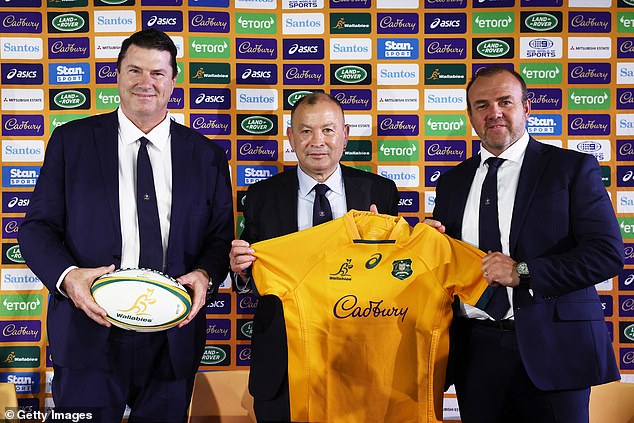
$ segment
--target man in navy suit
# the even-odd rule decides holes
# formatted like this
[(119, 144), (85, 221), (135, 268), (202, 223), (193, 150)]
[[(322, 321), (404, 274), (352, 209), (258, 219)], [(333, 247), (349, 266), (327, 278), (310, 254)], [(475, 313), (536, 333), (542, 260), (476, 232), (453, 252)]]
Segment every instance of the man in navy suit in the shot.
[[(19, 232), (19, 244), (27, 263), (51, 293), (48, 311), (48, 336), (54, 368), (52, 390), (56, 408), (90, 410), (105, 422), (121, 421), (126, 404), (131, 408), (130, 422), (184, 422), (196, 372), (204, 349), (205, 337), (205, 305), (208, 289), (215, 290), (227, 274), (230, 241), (233, 237), (233, 215), (228, 165), (223, 151), (198, 133), (173, 121), (166, 109), (177, 78), (176, 46), (164, 32), (148, 29), (134, 34), (123, 42), (117, 63), (118, 87), (121, 103), (117, 111), (71, 122), (55, 129), (49, 141), (43, 166), (24, 222)], [(105, 319), (106, 313), (91, 297), (90, 286), (96, 278), (117, 268), (134, 268), (140, 265), (140, 225), (136, 202), (137, 156), (141, 156), (141, 149), (150, 162), (158, 214), (154, 229), (160, 229), (153, 247), (158, 247), (158, 270), (174, 277), (191, 292), (193, 302), (190, 314), (178, 327), (155, 333), (130, 332), (113, 326)]]
[[(313, 208), (316, 196), (314, 187), (319, 183), (327, 185), (329, 189), (325, 194), (330, 203), (333, 218), (339, 218), (350, 209), (365, 210), (371, 209), (382, 213), (396, 215), (398, 211), (398, 192), (393, 181), (377, 175), (345, 166), (339, 163), (347, 144), (349, 128), (345, 123), (342, 107), (336, 99), (324, 93), (313, 93), (302, 98), (294, 107), (291, 114), (291, 126), (287, 131), (288, 140), (297, 154), (298, 166), (250, 186), (247, 193), (244, 214), (244, 229), (241, 240), (233, 240), (230, 256), (232, 272), (236, 272), (236, 285), (243, 285), (249, 282), (248, 269), (255, 258), (249, 244), (302, 230), (313, 226)], [(278, 422), (290, 420), (289, 397), (287, 374), (287, 349), (285, 325), (281, 301), (277, 297), (268, 295), (259, 298), (255, 314), (251, 350), (251, 360), (249, 389), (254, 398), (254, 410), (259, 422)]]
[[(550, 422), (565, 423), (587, 423), (590, 386), (618, 380), (619, 374), (599, 299), (594, 285), (617, 274), (623, 267), (623, 244), (611, 202), (602, 183), (600, 168), (594, 156), (542, 144), (528, 135), (525, 124), (531, 112), (525, 83), (519, 74), (502, 67), (489, 67), (479, 71), (467, 86), (468, 111), (471, 123), (481, 141), (481, 152), (443, 175), (437, 184), (434, 218), (445, 226), (446, 233), (478, 247), (494, 230), (502, 249), (488, 252), (482, 263), (483, 274), (490, 286), (499, 288), (504, 307), (498, 321), (486, 313), (462, 304), (457, 307), (454, 321), (453, 352), (454, 379), (462, 421), (466, 423)], [(482, 204), (497, 203), (498, 227), (480, 228), (481, 190), (494, 157), (502, 159), (497, 172), (497, 199), (482, 194)]]

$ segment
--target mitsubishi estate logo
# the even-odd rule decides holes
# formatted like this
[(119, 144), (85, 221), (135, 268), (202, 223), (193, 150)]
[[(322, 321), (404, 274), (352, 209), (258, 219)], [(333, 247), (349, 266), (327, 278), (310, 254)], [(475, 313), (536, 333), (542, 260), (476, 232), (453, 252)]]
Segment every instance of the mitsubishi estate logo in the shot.
[(394, 277), (400, 280), (404, 280), (413, 274), (412, 265), (412, 259), (402, 259), (400, 260), (396, 260), (392, 262), (393, 269), (391, 273)]
[(330, 280), (341, 280), (350, 281), (352, 278), (348, 271), (354, 267), (352, 263), (352, 259), (348, 258), (344, 263), (342, 263), (338, 271), (330, 274)]

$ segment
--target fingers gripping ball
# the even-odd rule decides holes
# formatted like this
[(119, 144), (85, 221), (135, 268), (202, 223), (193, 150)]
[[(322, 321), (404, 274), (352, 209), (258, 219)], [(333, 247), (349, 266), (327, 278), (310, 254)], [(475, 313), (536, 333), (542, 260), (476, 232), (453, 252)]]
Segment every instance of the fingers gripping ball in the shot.
[(106, 319), (120, 328), (142, 332), (154, 332), (168, 329), (177, 325), (185, 319), (191, 310), (191, 298), (185, 288), (174, 279), (157, 271), (146, 269), (121, 269), (104, 275), (96, 279), (91, 288), (91, 293), (97, 304), (107, 312)]

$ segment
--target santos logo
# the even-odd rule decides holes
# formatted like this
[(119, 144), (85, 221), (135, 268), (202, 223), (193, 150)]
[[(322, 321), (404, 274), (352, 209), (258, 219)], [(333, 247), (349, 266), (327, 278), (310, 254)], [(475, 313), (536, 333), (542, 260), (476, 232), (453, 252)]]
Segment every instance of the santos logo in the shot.
[(119, 32), (130, 33), (136, 31), (136, 13), (132, 10), (118, 10), (114, 11), (94, 11), (94, 30), (99, 33), (112, 32)]
[(616, 114), (616, 135), (634, 135), (634, 114)]
[(377, 85), (419, 85), (419, 64), (404, 64), (400, 65), (390, 64), (377, 64)]
[(0, 289), (3, 290), (36, 291), (43, 288), (43, 284), (30, 269), (17, 268), (9, 269), (3, 268), (1, 272)]
[(617, 84), (634, 84), (634, 63), (623, 63), (619, 62), (621, 63), (617, 63), (617, 73), (616, 71), (617, 79)]
[(4, 38), (0, 37), (0, 58), (5, 59), (42, 59), (43, 55), (43, 43), (42, 38)]
[(465, 89), (424, 89), (425, 103), (425, 110), (466, 110), (466, 93)]
[(283, 34), (323, 34), (325, 26), (324, 13), (298, 14), (285, 14), (282, 15), (283, 27)]
[(368, 60), (372, 58), (372, 40), (368, 38), (330, 38), (330, 59), (335, 60), (344, 60), (355, 59)]
[(616, 201), (617, 213), (634, 213), (634, 191), (617, 191), (616, 196)]
[(274, 89), (236, 89), (236, 110), (277, 110), (278, 106), (278, 90)]
[(397, 187), (418, 187), (420, 184), (420, 171), (418, 166), (377, 166), (377, 172), (378, 174), (394, 181)]
[(44, 160), (44, 141), (40, 140), (2, 140), (2, 162), (40, 162)]

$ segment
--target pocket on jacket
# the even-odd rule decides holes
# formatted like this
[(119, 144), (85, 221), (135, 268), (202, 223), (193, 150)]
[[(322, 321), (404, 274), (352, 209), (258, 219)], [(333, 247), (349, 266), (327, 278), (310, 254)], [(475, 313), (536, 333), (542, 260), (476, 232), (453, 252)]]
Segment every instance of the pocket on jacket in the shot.
[(555, 305), (555, 312), (557, 320), (568, 321), (597, 320), (604, 320), (604, 316), (601, 303), (596, 301), (580, 301), (578, 302), (557, 302)]

